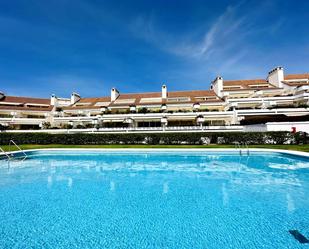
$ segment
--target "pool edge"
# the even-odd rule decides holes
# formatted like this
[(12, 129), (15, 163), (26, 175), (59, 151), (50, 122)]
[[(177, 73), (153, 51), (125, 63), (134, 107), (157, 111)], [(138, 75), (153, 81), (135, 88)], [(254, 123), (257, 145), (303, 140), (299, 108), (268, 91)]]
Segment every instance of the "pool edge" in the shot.
[[(163, 152), (169, 151), (173, 152), (174, 151), (197, 151), (195, 152), (204, 151), (202, 152), (209, 151), (216, 151), (221, 152), (229, 151), (234, 151), (237, 149), (231, 148), (42, 148), (40, 149), (31, 149), (23, 150), (24, 152), (47, 151), (75, 151), (73, 150), (80, 151), (160, 151), (165, 151)], [(242, 149), (242, 151), (246, 151), (249, 150), (249, 152), (275, 152), (285, 154), (307, 157), (309, 158), (309, 153), (307, 152), (279, 149), (256, 148), (251, 148), (247, 149)], [(19, 151), (12, 151), (14, 152), (10, 152), (10, 154), (16, 154), (21, 152)], [(6, 154), (1, 152), (0, 156), (2, 156)]]

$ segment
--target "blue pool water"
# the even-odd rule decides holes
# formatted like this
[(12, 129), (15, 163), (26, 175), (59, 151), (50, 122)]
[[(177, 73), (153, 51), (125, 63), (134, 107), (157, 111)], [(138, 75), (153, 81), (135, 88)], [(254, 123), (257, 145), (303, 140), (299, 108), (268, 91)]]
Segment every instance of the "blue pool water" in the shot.
[(280, 153), (253, 152), (248, 156), (233, 152), (185, 151), (171, 151), (167, 152), (147, 151), (43, 151), (31, 153), (25, 161), (0, 161), (0, 248), (198, 248), (309, 248), (309, 244), (300, 244), (288, 231), (297, 230), (309, 239), (309, 159)]

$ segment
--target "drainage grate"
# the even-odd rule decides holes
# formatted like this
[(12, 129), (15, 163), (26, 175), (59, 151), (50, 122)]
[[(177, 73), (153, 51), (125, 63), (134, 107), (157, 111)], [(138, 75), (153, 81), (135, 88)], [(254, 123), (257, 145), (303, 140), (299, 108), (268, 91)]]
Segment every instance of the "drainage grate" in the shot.
[(303, 244), (305, 243), (309, 243), (309, 240), (302, 234), (297, 230), (289, 230), (289, 233), (293, 235), (293, 237), (301, 243)]

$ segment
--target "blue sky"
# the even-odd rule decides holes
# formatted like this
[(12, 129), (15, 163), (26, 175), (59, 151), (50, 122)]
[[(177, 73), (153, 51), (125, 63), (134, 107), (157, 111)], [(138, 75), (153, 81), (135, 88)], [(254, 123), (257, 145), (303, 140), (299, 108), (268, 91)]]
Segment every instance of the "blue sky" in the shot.
[(53, 93), (64, 98), (74, 91), (78, 91), (83, 97), (108, 95), (112, 86), (123, 92), (159, 91), (162, 84), (167, 84), (169, 90), (208, 89), (211, 81), (215, 76), (220, 75), (227, 79), (265, 78), (268, 71), (276, 66), (284, 66), (286, 73), (301, 73), (309, 71), (309, 34), (308, 30), (309, 16), (309, 1), (227, 1), (137, 0), (118, 1), (88, 0), (16, 0), (12, 1), (0, 0), (0, 90), (10, 95), (48, 97)]

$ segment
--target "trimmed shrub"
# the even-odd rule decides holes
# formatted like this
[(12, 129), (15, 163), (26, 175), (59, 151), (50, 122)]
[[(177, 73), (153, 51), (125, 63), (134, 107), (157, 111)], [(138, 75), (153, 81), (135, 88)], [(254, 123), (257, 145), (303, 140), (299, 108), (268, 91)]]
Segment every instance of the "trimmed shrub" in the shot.
[(74, 145), (107, 144), (192, 144), (204, 144), (204, 138), (207, 137), (207, 142), (214, 144), (234, 144), (235, 142), (253, 144), (290, 144), (307, 143), (308, 139), (307, 134), (299, 133), (293, 134), (289, 132), (235, 132), (225, 133), (221, 132), (215, 133), (216, 132), (186, 133), (124, 133), (120, 134), (103, 133), (95, 134), (91, 133), (69, 134), (30, 133), (10, 133), (2, 132), (0, 135), (0, 145), (8, 144), (11, 139), (20, 144), (69, 144)]

